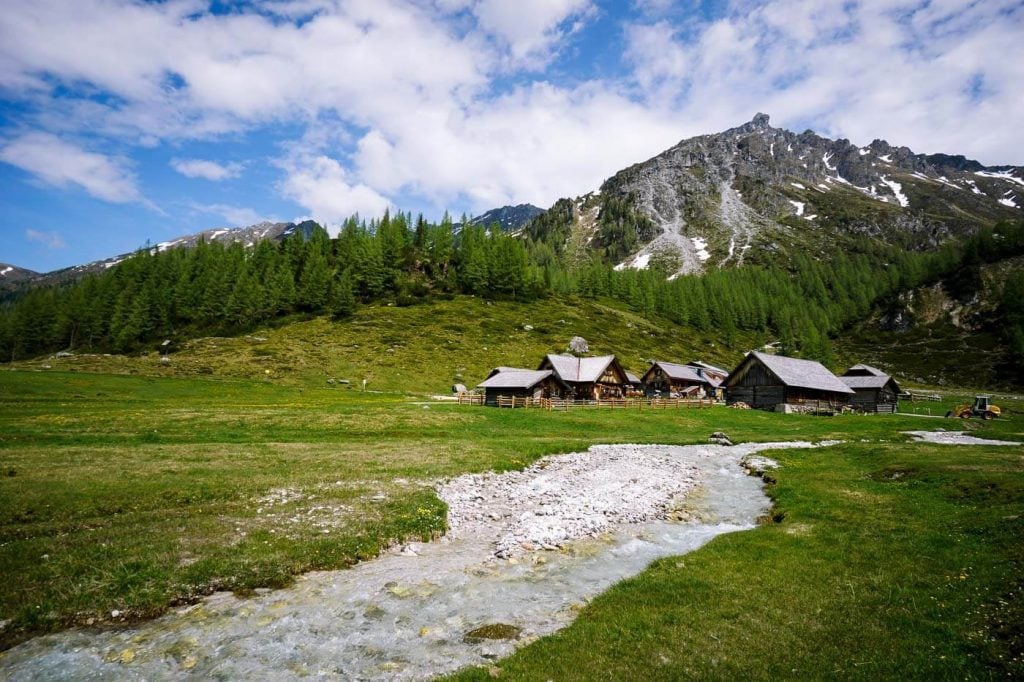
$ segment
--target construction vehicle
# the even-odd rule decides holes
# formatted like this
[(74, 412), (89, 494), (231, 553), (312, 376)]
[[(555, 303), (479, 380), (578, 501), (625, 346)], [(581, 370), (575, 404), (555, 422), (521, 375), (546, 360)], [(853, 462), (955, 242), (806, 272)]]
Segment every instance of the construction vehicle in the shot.
[(956, 406), (946, 414), (946, 417), (955, 417), (965, 419), (975, 416), (979, 416), (987, 420), (995, 419), (1001, 415), (1001, 408), (991, 403), (991, 397), (987, 395), (979, 395), (975, 397), (973, 405), (969, 405), (965, 404)]

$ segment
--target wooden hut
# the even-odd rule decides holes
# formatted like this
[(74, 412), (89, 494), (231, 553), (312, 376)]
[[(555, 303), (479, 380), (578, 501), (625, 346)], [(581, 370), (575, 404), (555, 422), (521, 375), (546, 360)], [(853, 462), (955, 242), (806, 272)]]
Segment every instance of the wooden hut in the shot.
[(627, 395), (634, 396), (638, 396), (642, 397), (644, 392), (644, 386), (642, 378), (626, 370), (626, 375), (628, 383), (626, 390)]
[(692, 361), (686, 364), (699, 369), (701, 374), (722, 383), (730, 376), (728, 371), (719, 367), (700, 361)]
[(750, 352), (730, 374), (725, 383), (726, 400), (728, 404), (743, 402), (757, 409), (773, 409), (778, 411), (835, 410), (847, 405), (855, 392), (818, 362), (755, 352)]
[(542, 371), (505, 367), (498, 367), (491, 372), (487, 379), (477, 386), (485, 392), (484, 401), (486, 405), (497, 406), (499, 397), (512, 398), (541, 398), (562, 397), (571, 390), (550, 370)]
[(571, 389), (572, 398), (580, 400), (593, 400), (623, 397), (629, 388), (629, 380), (625, 371), (614, 355), (594, 357), (578, 357), (570, 355), (548, 354), (540, 364), (537, 370), (553, 372), (557, 378)]
[(649, 395), (659, 395), (663, 397), (679, 396), (692, 393), (695, 388), (707, 396), (713, 397), (721, 381), (706, 374), (702, 368), (691, 365), (684, 365), (660, 361), (655, 361), (644, 375), (643, 382)]
[(901, 391), (900, 387), (894, 379), (881, 370), (862, 364), (852, 366), (840, 379), (856, 393), (851, 399), (851, 406), (855, 409), (866, 412), (883, 413), (895, 413), (898, 408), (898, 397)]

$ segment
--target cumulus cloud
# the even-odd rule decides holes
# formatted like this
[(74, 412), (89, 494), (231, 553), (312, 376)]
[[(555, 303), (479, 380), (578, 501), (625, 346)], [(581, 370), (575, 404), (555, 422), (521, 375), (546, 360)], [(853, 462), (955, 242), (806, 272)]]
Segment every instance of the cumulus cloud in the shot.
[(500, 38), (508, 47), (514, 60), (524, 61), (533, 66), (543, 65), (550, 57), (551, 52), (566, 35), (581, 28), (585, 19), (596, 10), (590, 0), (518, 0), (512, 3), (505, 0), (482, 0), (474, 7), (474, 12), (484, 30)]
[(25, 229), (25, 237), (28, 241), (37, 242), (49, 249), (62, 249), (66, 247), (66, 243), (60, 234), (52, 231), (40, 231), (32, 229)]
[[(920, 150), (965, 153), (988, 163), (1021, 163), (1024, 130), (1013, 117), (1024, 108), (1024, 42), (1019, 40), (1024, 10), (1010, 0), (978, 2), (891, 0), (827, 3), (810, 0), (734, 0), (711, 19), (660, 0), (634, 0), (634, 23), (622, 24), (622, 42), (609, 45), (622, 68), (563, 78), (551, 67), (598, 15), (593, 0), (345, 0), (280, 0), (216, 15), (200, 0), (145, 3), (128, 0), (6, 0), (0, 19), (0, 91), (26, 105), (19, 124), (43, 131), (14, 138), (0, 156), (57, 186), (77, 185), (108, 201), (140, 201), (136, 181), (123, 162), (63, 142), (83, 132), (146, 147), (210, 137), (229, 143), (255, 131), (286, 131), (299, 139), (280, 154), (278, 191), (319, 220), (336, 222), (356, 211), (374, 216), (399, 198), (416, 197), (437, 207), (476, 210), (526, 201), (542, 205), (594, 188), (612, 172), (657, 153), (684, 137), (736, 125), (761, 110), (772, 114), (775, 124), (849, 137), (860, 143), (879, 136)], [(236, 177), (240, 169), (221, 161), (183, 158), (174, 165), (183, 174), (215, 180)]]
[(95, 197), (114, 203), (145, 202), (137, 187), (133, 174), (125, 168), (123, 163), (105, 155), (88, 151), (75, 144), (48, 133), (30, 132), (15, 138), (0, 149), (0, 160), (23, 169), (49, 184), (59, 187), (76, 185)]
[(646, 100), (676, 107), (681, 117), (707, 133), (741, 121), (757, 111), (771, 112), (774, 122), (867, 142), (879, 136), (922, 152), (967, 153), (989, 164), (1020, 163), (1024, 142), (1024, 129), (1009, 121), (1024, 105), (1024, 92), (1013, 84), (1024, 82), (1024, 42), (1020, 41), (1024, 10), (1017, 1), (999, 0), (982, 3), (869, 0), (853, 3), (821, 3), (814, 0), (775, 0), (768, 2), (736, 2), (728, 16), (705, 25), (696, 34), (664, 21), (627, 26), (627, 57)]
[(389, 200), (364, 184), (352, 181), (349, 174), (337, 160), (323, 155), (291, 160), (286, 163), (287, 176), (281, 186), (283, 193), (308, 210), (313, 219), (326, 226), (333, 233), (339, 223), (357, 213), (366, 216), (378, 216), (391, 206)]
[(243, 169), (243, 165), (235, 162), (224, 164), (209, 160), (193, 159), (175, 159), (171, 161), (171, 166), (179, 173), (190, 178), (202, 178), (215, 182), (238, 177)]

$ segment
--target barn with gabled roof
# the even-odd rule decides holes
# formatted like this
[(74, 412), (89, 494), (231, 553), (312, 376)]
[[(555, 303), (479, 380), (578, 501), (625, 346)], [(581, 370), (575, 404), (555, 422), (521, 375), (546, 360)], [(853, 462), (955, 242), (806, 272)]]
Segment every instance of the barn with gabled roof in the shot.
[(666, 397), (693, 393), (694, 388), (706, 395), (713, 396), (721, 381), (707, 374), (702, 367), (660, 361), (654, 361), (642, 379), (648, 393)]
[(560, 398), (572, 391), (550, 370), (542, 371), (508, 367), (498, 367), (491, 372), (487, 379), (479, 384), (478, 388), (484, 390), (484, 404), (497, 407), (499, 398)]
[(572, 389), (572, 397), (581, 400), (593, 400), (623, 397), (628, 389), (630, 383), (626, 372), (614, 355), (591, 357), (579, 357), (570, 355), (548, 354), (540, 363), (538, 370), (550, 370), (565, 384)]
[(867, 365), (859, 364), (849, 368), (840, 379), (856, 393), (851, 399), (851, 406), (860, 411), (880, 413), (895, 413), (898, 408), (898, 397), (901, 391), (897, 382), (883, 371)]
[(782, 409), (786, 406), (812, 406), (816, 409), (824, 407), (837, 409), (848, 404), (855, 392), (825, 367), (816, 361), (785, 357), (757, 352), (750, 352), (730, 374), (726, 382), (726, 403), (731, 404), (742, 402), (758, 409)]

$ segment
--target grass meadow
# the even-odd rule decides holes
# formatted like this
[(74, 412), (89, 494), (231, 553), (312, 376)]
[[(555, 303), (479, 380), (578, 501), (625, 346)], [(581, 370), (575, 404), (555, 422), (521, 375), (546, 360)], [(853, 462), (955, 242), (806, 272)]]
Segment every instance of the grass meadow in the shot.
[[(746, 533), (724, 536), (686, 557), (663, 560), (589, 604), (572, 627), (523, 648), (493, 669), (464, 671), (466, 680), (497, 674), (513, 679), (632, 679), (826, 677), (1006, 678), (1023, 675), (1024, 451), (1014, 447), (953, 447), (909, 443), (902, 430), (970, 428), (989, 438), (1024, 440), (1024, 403), (1001, 401), (1010, 416), (997, 422), (955, 422), (904, 415), (813, 417), (725, 409), (530, 411), (461, 406), (393, 393), (365, 393), (336, 385), (280, 383), (266, 377), (138, 376), (59, 371), (0, 371), (0, 643), (7, 647), (31, 635), (77, 625), (99, 627), (149, 617), (218, 589), (245, 594), (258, 587), (283, 587), (305, 570), (344, 568), (406, 538), (426, 539), (444, 532), (445, 508), (433, 493), (433, 481), (467, 472), (519, 468), (545, 455), (616, 442), (688, 444), (704, 442), (712, 431), (723, 430), (736, 441), (842, 440), (846, 443), (817, 451), (782, 451), (769, 490), (776, 503), (775, 522)], [(940, 414), (957, 398), (932, 406)]]

